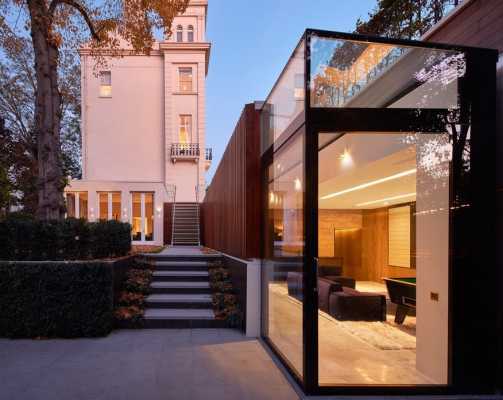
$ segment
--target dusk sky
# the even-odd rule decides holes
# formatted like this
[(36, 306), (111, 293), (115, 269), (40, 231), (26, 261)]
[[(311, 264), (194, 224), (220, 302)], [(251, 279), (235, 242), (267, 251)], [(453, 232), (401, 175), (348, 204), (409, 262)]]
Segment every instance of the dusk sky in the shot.
[(223, 153), (244, 105), (255, 100), (264, 100), (300, 38), (305, 28), (316, 28), (348, 32), (354, 31), (357, 18), (365, 19), (376, 4), (376, 0), (262, 0), (250, 1), (210, 0), (208, 9), (207, 38), (212, 44), (207, 85), (206, 114), (206, 134), (207, 146), (213, 148), (214, 158), (207, 181), (209, 183)]

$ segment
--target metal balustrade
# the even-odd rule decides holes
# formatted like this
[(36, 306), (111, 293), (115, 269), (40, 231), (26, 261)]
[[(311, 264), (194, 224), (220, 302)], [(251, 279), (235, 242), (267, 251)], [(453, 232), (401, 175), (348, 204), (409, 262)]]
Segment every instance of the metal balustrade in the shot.
[[(198, 143), (172, 143), (171, 148), (171, 159), (174, 163), (178, 160), (198, 160), (200, 156), (200, 148)], [(212, 149), (206, 147), (204, 157), (205, 155), (205, 161), (210, 162), (212, 161)]]
[(181, 159), (197, 160), (200, 155), (200, 151), (199, 144), (195, 143), (196, 144), (190, 143), (172, 143), (171, 148), (171, 159), (174, 161)]

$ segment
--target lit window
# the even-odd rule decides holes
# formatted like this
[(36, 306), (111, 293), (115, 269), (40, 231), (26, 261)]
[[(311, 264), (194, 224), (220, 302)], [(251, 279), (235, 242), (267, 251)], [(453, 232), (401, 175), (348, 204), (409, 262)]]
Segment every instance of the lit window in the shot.
[(88, 219), (88, 196), (87, 192), (67, 192), (66, 195), (66, 210), (67, 208), (66, 216), (69, 218), (81, 218)]
[(99, 219), (104, 220), (121, 220), (121, 192), (99, 192)]
[(111, 97), (112, 95), (111, 71), (101, 71), (99, 72), (100, 84), (100, 97)]
[(180, 25), (178, 25), (176, 29), (176, 41), (178, 42), (182, 42), (183, 40), (183, 27)]
[(182, 67), (184, 68), (179, 68), (179, 91), (182, 92), (192, 92), (193, 89), (192, 84), (193, 80), (192, 79), (192, 68), (188, 67)]
[(132, 197), (132, 241), (154, 241), (154, 193), (145, 193), (133, 192)]
[(191, 129), (192, 125), (192, 116), (190, 115), (180, 115), (179, 126), (179, 143), (186, 144), (191, 143), (192, 135)]
[(192, 25), (189, 25), (188, 28), (188, 36), (187, 38), (188, 42), (193, 42), (194, 40), (194, 29)]

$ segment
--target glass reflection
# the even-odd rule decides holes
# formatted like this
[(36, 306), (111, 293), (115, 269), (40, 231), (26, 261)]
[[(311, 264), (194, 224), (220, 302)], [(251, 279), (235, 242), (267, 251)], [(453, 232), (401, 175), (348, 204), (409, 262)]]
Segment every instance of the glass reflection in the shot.
[[(445, 108), (457, 106), (457, 95), (456, 84), (458, 78), (464, 76), (466, 68), (464, 54), (455, 51), (391, 45), (390, 44), (362, 42), (313, 36), (311, 42), (311, 69), (310, 73), (311, 107), (386, 107), (396, 98), (402, 97), (410, 91), (416, 92), (417, 98), (415, 107), (428, 108)], [(432, 98), (443, 94), (442, 101), (433, 104)]]
[(303, 352), (303, 327), (302, 316), (303, 282), (304, 226), (304, 206), (303, 202), (304, 190), (304, 165), (303, 161), (304, 147), (303, 135), (299, 135), (274, 156), (274, 160), (268, 169), (268, 198), (266, 230), (266, 243), (263, 273), (263, 332), (284, 356), (299, 375), (303, 374), (302, 356)]

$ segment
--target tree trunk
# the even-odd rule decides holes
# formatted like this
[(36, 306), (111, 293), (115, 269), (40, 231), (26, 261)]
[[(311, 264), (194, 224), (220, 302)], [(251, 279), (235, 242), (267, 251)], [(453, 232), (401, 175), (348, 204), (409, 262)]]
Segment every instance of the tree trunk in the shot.
[(62, 173), (60, 151), (60, 135), (61, 101), (58, 85), (58, 74), (57, 70), (59, 53), (56, 40), (51, 29), (51, 21), (45, 0), (27, 0), (31, 21), (31, 34), (35, 56), (35, 67), (37, 86), (35, 109), (35, 131), (37, 139), (38, 157), (38, 200), (37, 217), (44, 220), (59, 219), (64, 215), (64, 204), (63, 191), (65, 183)]

